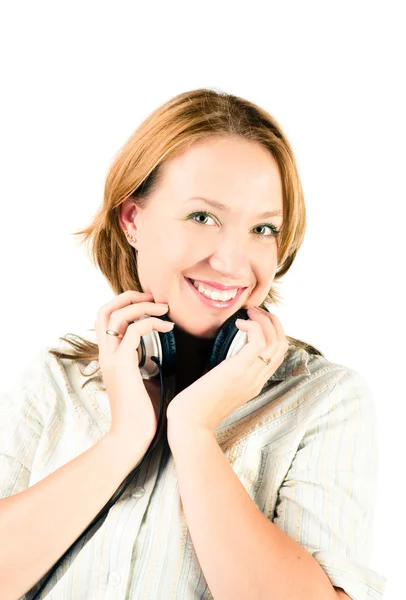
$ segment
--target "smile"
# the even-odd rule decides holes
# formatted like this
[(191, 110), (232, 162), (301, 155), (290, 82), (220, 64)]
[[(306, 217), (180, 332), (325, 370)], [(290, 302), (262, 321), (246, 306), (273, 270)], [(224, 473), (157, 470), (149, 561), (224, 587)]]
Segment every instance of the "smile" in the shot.
[(229, 290), (216, 290), (199, 282), (195, 282), (189, 278), (185, 278), (189, 287), (197, 298), (206, 305), (217, 308), (230, 308), (235, 304), (243, 292), (245, 288), (237, 288)]

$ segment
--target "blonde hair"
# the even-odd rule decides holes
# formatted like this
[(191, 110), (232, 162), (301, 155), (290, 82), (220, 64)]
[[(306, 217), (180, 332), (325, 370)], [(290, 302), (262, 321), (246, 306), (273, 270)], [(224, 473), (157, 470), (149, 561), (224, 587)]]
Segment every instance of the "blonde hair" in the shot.
[[(260, 144), (270, 152), (278, 166), (282, 182), (283, 200), (283, 226), (277, 239), (278, 249), (278, 265), (273, 284), (263, 303), (280, 303), (281, 296), (276, 287), (276, 282), (289, 270), (303, 241), (306, 227), (306, 213), (303, 192), (293, 151), (281, 127), (268, 112), (248, 100), (224, 92), (203, 88), (179, 94), (151, 113), (139, 126), (114, 158), (106, 177), (103, 202), (93, 221), (88, 227), (72, 234), (82, 237), (81, 244), (88, 243), (92, 260), (105, 276), (116, 295), (128, 290), (143, 291), (138, 276), (135, 250), (127, 241), (118, 219), (119, 208), (131, 196), (139, 207), (143, 207), (156, 188), (162, 175), (161, 165), (167, 160), (186, 150), (195, 142), (221, 136), (234, 135)], [(98, 359), (98, 345), (75, 334), (67, 334), (59, 339), (68, 343), (73, 349), (68, 352), (55, 348), (48, 351), (57, 357), (89, 362)], [(290, 343), (313, 354), (323, 354), (314, 347), (298, 339), (287, 336)]]

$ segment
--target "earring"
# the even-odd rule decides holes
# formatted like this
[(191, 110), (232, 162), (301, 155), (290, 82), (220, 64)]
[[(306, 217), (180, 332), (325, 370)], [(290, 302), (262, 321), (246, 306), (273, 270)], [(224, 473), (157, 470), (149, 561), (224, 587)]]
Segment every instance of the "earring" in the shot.
[(137, 240), (130, 234), (129, 235), (128, 231), (126, 231), (126, 234), (129, 239), (134, 243), (136, 243)]

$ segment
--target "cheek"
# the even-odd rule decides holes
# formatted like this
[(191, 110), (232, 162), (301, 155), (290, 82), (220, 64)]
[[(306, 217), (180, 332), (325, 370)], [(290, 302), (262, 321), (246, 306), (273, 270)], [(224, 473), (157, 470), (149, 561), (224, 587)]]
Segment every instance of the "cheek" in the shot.
[(190, 250), (181, 246), (178, 242), (168, 243), (168, 240), (157, 240), (157, 244), (149, 243), (148, 247), (143, 247), (143, 254), (138, 253), (138, 271), (141, 283), (143, 287), (151, 290), (155, 297), (155, 301), (160, 301), (165, 302), (169, 300), (169, 296), (177, 286), (183, 275), (182, 274), (188, 271), (193, 263), (193, 258)]
[(277, 259), (276, 252), (271, 251), (267, 253), (263, 251), (256, 257), (255, 264), (255, 268), (257, 276), (258, 282), (262, 285), (266, 285), (271, 284), (274, 278), (278, 264)]
[(257, 277), (257, 284), (255, 288), (252, 293), (253, 295), (257, 296), (258, 303), (263, 301), (264, 297), (266, 296), (273, 285), (277, 266), (277, 260), (273, 260), (267, 265), (262, 264), (258, 269), (256, 273)]

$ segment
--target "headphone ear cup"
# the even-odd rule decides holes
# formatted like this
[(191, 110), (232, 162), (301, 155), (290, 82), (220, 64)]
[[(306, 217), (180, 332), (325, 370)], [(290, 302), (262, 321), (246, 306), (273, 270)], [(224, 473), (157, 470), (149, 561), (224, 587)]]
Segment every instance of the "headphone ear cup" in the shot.
[[(156, 355), (162, 368), (162, 373), (164, 377), (172, 376), (176, 371), (177, 360), (176, 359), (176, 344), (173, 330), (165, 333), (153, 330), (141, 337), (140, 348), (138, 353), (139, 359), (139, 368), (144, 379), (160, 379), (160, 373), (157, 364), (150, 358)], [(157, 317), (163, 320), (170, 321), (168, 315), (160, 315)], [(149, 318), (146, 316), (140, 318)]]
[(219, 364), (225, 359), (238, 353), (247, 341), (247, 334), (239, 330), (235, 324), (236, 319), (244, 319), (248, 321), (249, 317), (246, 309), (242, 308), (237, 311), (237, 312), (227, 319), (218, 332), (213, 345), (212, 350), (207, 363), (207, 372)]
[[(160, 340), (162, 351), (162, 359), (161, 363), (163, 368), (163, 377), (170, 377), (176, 374), (177, 368), (176, 343), (173, 328), (171, 331), (163, 333), (164, 332), (157, 332)], [(158, 317), (163, 320), (170, 321), (169, 317), (165, 314)], [(154, 378), (159, 378), (159, 372), (158, 375)]]

